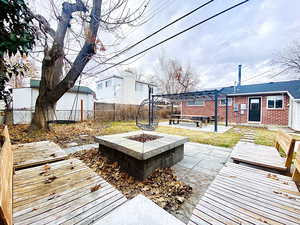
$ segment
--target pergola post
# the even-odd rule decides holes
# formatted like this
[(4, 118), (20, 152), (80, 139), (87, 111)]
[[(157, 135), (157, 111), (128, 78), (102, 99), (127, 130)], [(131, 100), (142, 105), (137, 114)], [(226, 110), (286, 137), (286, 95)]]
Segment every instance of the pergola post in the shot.
[(225, 121), (226, 128), (228, 125), (228, 98), (226, 94), (225, 104), (226, 102), (226, 116), (225, 114), (226, 118), (226, 123)]
[(215, 105), (215, 116), (214, 131), (217, 132), (218, 130), (218, 91), (215, 91), (214, 97)]

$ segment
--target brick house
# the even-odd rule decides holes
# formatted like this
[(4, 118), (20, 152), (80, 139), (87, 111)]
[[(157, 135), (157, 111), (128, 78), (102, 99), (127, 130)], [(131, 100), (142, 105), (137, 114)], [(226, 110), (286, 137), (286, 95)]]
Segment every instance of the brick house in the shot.
[[(220, 97), (218, 101), (218, 109), (219, 121), (225, 121), (226, 105), (225, 95), (228, 99), (228, 119), (229, 123), (247, 125), (245, 124), (268, 125), (275, 125), (289, 127), (300, 132), (300, 80), (293, 80), (291, 81), (266, 83), (225, 87), (220, 90)], [(184, 115), (195, 116), (200, 115), (209, 116), (214, 115), (215, 103), (213, 99), (200, 99), (202, 98), (191, 101), (185, 101), (181, 103), (181, 114)]]

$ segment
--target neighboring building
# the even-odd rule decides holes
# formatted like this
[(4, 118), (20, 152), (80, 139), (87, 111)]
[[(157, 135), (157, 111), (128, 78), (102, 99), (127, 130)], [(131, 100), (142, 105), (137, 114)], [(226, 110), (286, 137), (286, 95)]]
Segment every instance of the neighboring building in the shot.
[[(83, 86), (77, 87), (79, 86), (75, 86), (66, 93), (61, 97), (57, 103), (55, 115), (56, 115), (56, 120), (73, 120), (80, 121), (81, 100), (83, 104), (83, 119), (89, 118), (93, 115), (94, 99), (95, 94), (90, 88)], [(39, 91), (39, 87), (40, 81), (31, 79), (21, 88), (13, 88), (13, 118), (14, 124), (27, 124), (31, 122), (33, 111), (34, 113), (36, 100), (38, 96)], [(72, 114), (70, 118), (70, 116), (72, 109)]]
[(116, 75), (97, 81), (96, 85), (96, 93), (98, 102), (106, 103), (129, 104), (139, 105), (143, 100), (148, 98), (148, 87), (149, 85), (154, 88), (154, 94), (156, 90), (155, 85), (148, 83), (143, 82), (136, 80), (134, 76), (128, 72), (124, 72), (124, 76), (116, 76)]
[[(295, 130), (300, 131), (300, 80), (293, 80), (291, 81), (263, 83), (259, 84), (225, 87), (221, 89), (221, 94), (228, 96), (228, 122), (235, 124), (247, 124), (272, 125), (287, 126)], [(214, 115), (214, 100), (198, 100), (192, 101), (182, 102), (181, 111), (182, 115), (205, 115), (209, 116)], [(225, 114), (226, 110), (224, 97), (218, 100), (218, 114), (221, 121), (225, 121)]]

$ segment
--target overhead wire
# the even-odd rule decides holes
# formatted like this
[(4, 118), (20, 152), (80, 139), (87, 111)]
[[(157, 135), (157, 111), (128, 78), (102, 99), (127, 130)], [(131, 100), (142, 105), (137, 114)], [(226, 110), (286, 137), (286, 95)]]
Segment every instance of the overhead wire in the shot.
[(93, 76), (97, 76), (100, 73), (102, 73), (131, 59), (152, 49), (174, 38), (192, 29), (209, 21), (237, 7), (246, 3), (251, 0), (245, 0), (228, 8), (217, 13), (212, 16), (208, 17), (208, 18), (201, 21), (169, 37), (147, 48), (127, 58), (116, 63), (115, 65), (107, 67), (108, 68), (98, 71), (94, 72), (94, 73), (98, 73), (93, 75)]
[[(152, 33), (144, 38), (140, 40), (134, 44), (126, 48), (120, 52), (110, 57), (104, 61), (104, 63), (117, 57), (131, 49), (137, 46), (146, 40), (157, 34), (165, 29), (183, 19), (199, 10), (204, 7), (208, 5), (214, 1), (215, 0), (211, 0), (207, 2), (190, 11), (182, 16), (176, 19), (164, 26)], [(90, 68), (86, 71), (84, 72), (86, 72), (90, 71), (94, 69), (99, 65), (96, 65), (91, 68)]]

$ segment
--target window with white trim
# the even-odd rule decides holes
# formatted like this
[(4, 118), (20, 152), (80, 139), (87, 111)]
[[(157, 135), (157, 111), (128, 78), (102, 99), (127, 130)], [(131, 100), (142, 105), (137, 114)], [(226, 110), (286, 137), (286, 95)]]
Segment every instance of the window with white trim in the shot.
[[(220, 99), (220, 105), (222, 106), (226, 106), (226, 99)], [(232, 98), (228, 98), (228, 106), (231, 106), (232, 104)]]
[(187, 101), (187, 106), (204, 106), (204, 100), (195, 100), (193, 101)]
[(105, 80), (105, 87), (110, 87), (112, 83), (112, 81), (111, 80), (107, 80), (106, 82)]
[(270, 109), (282, 109), (283, 107), (283, 96), (281, 95), (279, 96), (268, 96), (267, 99), (267, 108)]

